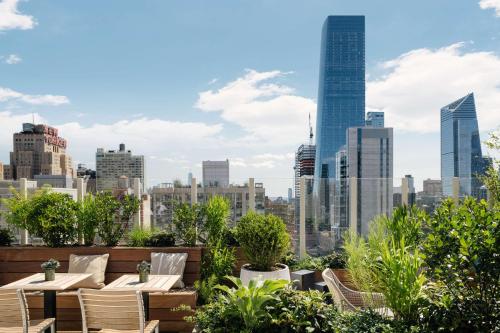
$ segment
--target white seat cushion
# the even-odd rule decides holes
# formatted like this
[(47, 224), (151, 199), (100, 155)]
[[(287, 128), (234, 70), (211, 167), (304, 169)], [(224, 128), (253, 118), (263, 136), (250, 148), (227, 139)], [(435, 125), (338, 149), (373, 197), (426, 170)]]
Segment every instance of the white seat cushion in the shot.
[(97, 255), (78, 255), (70, 254), (68, 273), (90, 273), (93, 275), (77, 284), (72, 287), (76, 289), (81, 288), (85, 288), (100, 289), (104, 287), (105, 273), (109, 254)]
[(182, 280), (188, 255), (187, 253), (157, 253), (151, 252), (151, 275), (180, 275), (181, 277), (174, 285), (172, 288), (184, 288), (184, 284)]

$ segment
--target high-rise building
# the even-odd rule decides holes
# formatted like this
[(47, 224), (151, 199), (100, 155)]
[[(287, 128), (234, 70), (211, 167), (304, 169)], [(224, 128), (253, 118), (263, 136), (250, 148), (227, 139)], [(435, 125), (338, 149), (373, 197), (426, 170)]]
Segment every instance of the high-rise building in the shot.
[(350, 203), (356, 202), (356, 207), (349, 207), (349, 211), (354, 213), (357, 216), (350, 216), (351, 223), (356, 223), (356, 225), (350, 225), (352, 230), (356, 230), (359, 234), (368, 235), (370, 221), (375, 217), (381, 214), (391, 215), (393, 204), (393, 128), (356, 127), (354, 128), (349, 128), (347, 132), (347, 143), (346, 147), (347, 155), (347, 173), (349, 178), (356, 177), (356, 190), (351, 192), (356, 194), (356, 200), (350, 200)]
[(377, 112), (371, 111), (366, 114), (365, 126), (369, 127), (373, 127), (382, 128), (385, 126), (384, 123), (384, 112)]
[(430, 196), (436, 196), (438, 197), (442, 195), (442, 184), (441, 180), (440, 180), (427, 179), (423, 181), (423, 194)]
[(131, 151), (125, 149), (125, 144), (120, 144), (118, 151), (112, 150), (106, 151), (102, 148), (98, 148), (96, 154), (96, 189), (98, 192), (103, 191), (112, 191), (118, 188), (119, 178), (124, 175), (130, 179), (139, 178), (141, 183), (141, 189), (144, 193), (145, 183), (145, 173), (144, 156), (140, 155), (132, 155)]
[(202, 161), (202, 167), (203, 187), (229, 187), (229, 159), (224, 161)]
[(21, 178), (34, 179), (35, 175), (44, 175), (51, 176), (62, 175), (70, 177), (74, 177), (74, 171), (71, 158), (66, 152), (67, 144), (66, 140), (58, 136), (58, 129), (49, 126), (40, 124), (23, 123), (23, 131), (13, 134), (13, 152), (10, 153), (10, 165), (4, 167), (4, 175), (6, 179), (19, 179)]
[(469, 195), (478, 196), (480, 191), (481, 183), (478, 177), (484, 173), (489, 164), (488, 158), (483, 158), (479, 133), (475, 102), (473, 92), (467, 95), (441, 108), (441, 172), (442, 188), (444, 196), (450, 196), (453, 194), (452, 183), (455, 176), (459, 179), (459, 195), (464, 196)]
[(313, 176), (314, 174), (315, 162), (316, 146), (311, 144), (301, 144), (298, 148), (295, 154), (295, 164), (294, 168), (295, 178), (295, 197), (297, 200), (300, 199), (300, 188), (299, 184), (301, 176)]
[(336, 155), (340, 148), (346, 144), (346, 130), (350, 127), (364, 126), (365, 120), (365, 16), (328, 16), (323, 25), (321, 43), (316, 132), (316, 158), (314, 178), (314, 189), (316, 200), (319, 204), (316, 213), (316, 219), (322, 229), (329, 230), (330, 224), (331, 204), (329, 179), (334, 180), (336, 176)]
[(405, 175), (401, 180), (401, 186), (393, 188), (393, 207), (405, 206), (409, 207), (415, 205), (416, 201), (416, 193), (414, 185), (414, 178), (410, 175)]
[(292, 188), (288, 188), (288, 203), (292, 203), (293, 197), (293, 192)]

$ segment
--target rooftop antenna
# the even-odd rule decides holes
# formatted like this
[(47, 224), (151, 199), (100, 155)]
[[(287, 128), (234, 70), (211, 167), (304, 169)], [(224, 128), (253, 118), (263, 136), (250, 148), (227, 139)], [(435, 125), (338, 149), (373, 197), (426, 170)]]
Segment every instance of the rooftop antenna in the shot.
[(34, 117), (34, 113), (32, 113), (32, 123), (35, 124)]
[(312, 145), (313, 145), (313, 131), (311, 123), (311, 117), (309, 112), (309, 127), (310, 131), (309, 138), (309, 144)]

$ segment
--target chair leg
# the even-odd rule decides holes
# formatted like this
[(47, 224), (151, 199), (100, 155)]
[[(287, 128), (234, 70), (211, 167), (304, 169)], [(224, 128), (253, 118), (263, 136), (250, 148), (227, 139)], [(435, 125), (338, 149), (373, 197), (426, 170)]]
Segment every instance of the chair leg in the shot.
[(52, 323), (50, 327), (51, 333), (55, 333), (55, 323), (56, 322)]
[(159, 326), (158, 324), (155, 328), (155, 333), (159, 333)]

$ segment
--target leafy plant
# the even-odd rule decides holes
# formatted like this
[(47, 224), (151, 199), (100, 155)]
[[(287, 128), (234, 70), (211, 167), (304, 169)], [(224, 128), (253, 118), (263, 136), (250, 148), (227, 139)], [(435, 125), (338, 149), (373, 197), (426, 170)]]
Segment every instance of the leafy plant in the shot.
[(131, 195), (126, 195), (116, 198), (109, 192), (96, 194), (95, 200), (96, 212), (99, 223), (98, 226), (98, 234), (106, 246), (116, 246), (123, 237), (126, 231), (129, 227), (129, 223), (133, 215), (138, 211), (140, 203), (138, 199)]
[(12, 198), (5, 200), (8, 210), (6, 217), (7, 222), (15, 226), (26, 230), (31, 234), (42, 239), (48, 247), (59, 247), (74, 243), (77, 235), (77, 214), (78, 208), (77, 204), (69, 195), (53, 192), (45, 189), (34, 194), (31, 198), (25, 199), (16, 192)]
[(174, 231), (178, 239), (182, 240), (183, 244), (186, 246), (195, 246), (199, 235), (199, 230), (202, 226), (204, 215), (204, 207), (198, 204), (190, 205), (187, 203), (180, 203), (175, 206), (173, 218)]
[(288, 285), (289, 282), (285, 280), (265, 280), (261, 286), (258, 286), (257, 282), (253, 280), (250, 281), (248, 287), (243, 285), (240, 279), (233, 277), (227, 277), (236, 287), (234, 289), (224, 285), (219, 285), (215, 287), (223, 292), (220, 296), (226, 303), (235, 305), (233, 311), (237, 311), (244, 324), (244, 328), (241, 332), (253, 332), (259, 326), (262, 319), (267, 317), (268, 313), (266, 307), (271, 301), (278, 299), (277, 293)]
[(95, 237), (97, 232), (97, 228), (99, 224), (99, 219), (96, 204), (95, 197), (89, 192), (84, 198), (80, 204), (79, 209), (77, 213), (78, 227), (78, 233), (83, 237), (85, 245), (89, 246), (94, 244)]
[(145, 246), (158, 247), (170, 247), (175, 246), (176, 242), (175, 238), (175, 234), (165, 231), (154, 231), (145, 242)]
[(146, 261), (142, 261), (141, 263), (137, 265), (137, 272), (143, 272), (150, 273), (151, 269), (151, 265), (150, 263)]
[(56, 260), (51, 258), (48, 261), (41, 264), (41, 268), (45, 271), (46, 270), (55, 270), (60, 267), (60, 262)]
[(149, 241), (154, 232), (150, 230), (150, 229), (138, 227), (134, 227), (128, 234), (128, 246), (135, 247), (141, 247), (148, 246)]
[(304, 269), (311, 270), (315, 270), (319, 271), (327, 268), (336, 269), (344, 269), (346, 265), (345, 255), (341, 253), (337, 252), (332, 252), (331, 254), (323, 256), (316, 257), (312, 257), (308, 256), (302, 259), (298, 259), (293, 253), (288, 255), (284, 257), (283, 262), (289, 266), (293, 270), (300, 270)]
[[(429, 233), (424, 244), (424, 250), (428, 276), (440, 287), (433, 297), (438, 306), (434, 306), (433, 311), (428, 312), (428, 318), (438, 327), (446, 326), (451, 323), (451, 328), (461, 332), (466, 331), (487, 332), (499, 329), (500, 317), (500, 266), (500, 206), (496, 205), (490, 208), (485, 201), (478, 202), (473, 198), (466, 198), (463, 203), (457, 206), (450, 200), (446, 200), (436, 211), (428, 226)], [(443, 325), (443, 321), (449, 324)]]
[(0, 226), (0, 246), (10, 246), (15, 240), (15, 238), (12, 232), (9, 228), (1, 228)]
[(270, 271), (273, 267), (283, 256), (289, 248), (290, 244), (289, 236), (284, 222), (278, 217), (271, 214), (265, 215), (261, 215), (251, 212), (241, 218), (236, 228), (236, 237), (244, 251), (246, 257), (251, 265), (251, 269), (259, 271)]

